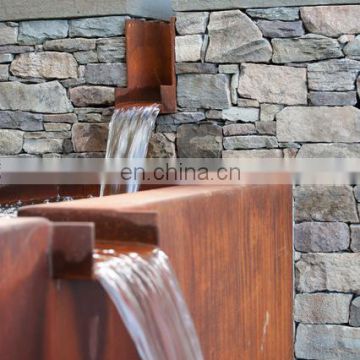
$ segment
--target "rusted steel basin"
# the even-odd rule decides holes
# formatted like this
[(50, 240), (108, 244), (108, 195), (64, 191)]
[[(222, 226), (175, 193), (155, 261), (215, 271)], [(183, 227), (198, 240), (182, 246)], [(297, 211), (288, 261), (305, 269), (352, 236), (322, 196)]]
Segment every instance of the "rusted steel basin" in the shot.
[(32, 206), (20, 209), (18, 223), (0, 223), (0, 272), (5, 281), (0, 282), (1, 311), (19, 315), (6, 317), (7, 328), (0, 327), (0, 335), (5, 341), (0, 341), (0, 352), (10, 359), (127, 359), (138, 359), (134, 346), (113, 305), (93, 277), (90, 256), (94, 248), (113, 247), (125, 242), (157, 244), (169, 255), (195, 322), (206, 359), (272, 359), (287, 360), (292, 358), (292, 266), (292, 200), (291, 187), (287, 185), (272, 186), (174, 187), (106, 197), (80, 200), (70, 202)]

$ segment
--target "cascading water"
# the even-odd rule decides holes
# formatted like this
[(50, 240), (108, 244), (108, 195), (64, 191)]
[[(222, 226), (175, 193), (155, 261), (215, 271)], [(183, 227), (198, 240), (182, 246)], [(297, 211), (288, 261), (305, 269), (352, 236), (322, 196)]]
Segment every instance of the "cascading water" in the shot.
[[(107, 159), (123, 158), (132, 159), (143, 159), (146, 157), (148, 146), (153, 128), (158, 114), (160, 110), (159, 105), (154, 104), (149, 106), (137, 106), (115, 110), (109, 125), (109, 132), (107, 144), (106, 155)], [(109, 185), (105, 191), (106, 185), (104, 181), (101, 186), (100, 195), (109, 194), (116, 194), (120, 192), (120, 182), (115, 184)], [(139, 183), (133, 181), (127, 184), (126, 192), (136, 192), (139, 187)]]
[(152, 248), (147, 251), (136, 249), (136, 245), (134, 251), (119, 253), (113, 250), (109, 251), (99, 250), (95, 255), (96, 262), (95, 269), (96, 276), (110, 296), (121, 316), (135, 344), (139, 354), (143, 360), (201, 360), (203, 357), (197, 335), (190, 315), (184, 300), (175, 276), (167, 257), (161, 250)]

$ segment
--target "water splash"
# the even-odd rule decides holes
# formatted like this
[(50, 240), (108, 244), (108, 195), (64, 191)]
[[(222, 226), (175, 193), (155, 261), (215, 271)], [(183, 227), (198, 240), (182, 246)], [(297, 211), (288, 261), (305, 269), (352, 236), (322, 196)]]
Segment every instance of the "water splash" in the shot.
[(190, 315), (173, 271), (165, 253), (157, 249), (145, 253), (131, 252), (123, 254), (100, 251), (95, 255), (97, 260), (95, 267), (96, 276), (111, 298), (120, 314), (125, 325), (136, 346), (140, 357), (144, 360), (202, 360), (203, 358), (198, 338)]
[[(137, 107), (133, 107), (115, 110), (109, 125), (109, 132), (106, 153), (106, 158), (124, 158), (133, 159), (131, 158), (143, 159), (146, 157), (148, 146), (157, 116), (160, 110), (159, 105), (154, 104), (149, 106)], [(105, 182), (101, 184), (100, 196), (106, 194), (115, 194), (120, 193), (121, 182), (106, 187)], [(127, 184), (126, 192), (136, 192), (139, 187), (139, 183), (132, 181)]]

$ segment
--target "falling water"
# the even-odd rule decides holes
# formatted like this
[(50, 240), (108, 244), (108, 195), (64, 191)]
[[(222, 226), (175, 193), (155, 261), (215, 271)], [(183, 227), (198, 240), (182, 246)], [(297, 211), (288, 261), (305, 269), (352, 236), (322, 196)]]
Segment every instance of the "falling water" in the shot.
[[(160, 110), (159, 105), (154, 104), (149, 106), (124, 108), (115, 110), (109, 125), (109, 132), (106, 153), (106, 158), (124, 158), (133, 159), (131, 158), (144, 159), (146, 156), (150, 137), (155, 124), (156, 118)], [(127, 184), (126, 192), (136, 192), (139, 187), (139, 183), (133, 181)], [(108, 187), (109, 194), (116, 194), (120, 192), (120, 181)], [(101, 186), (100, 196), (105, 195), (105, 183), (104, 180)]]
[(167, 256), (161, 250), (151, 248), (151, 251), (131, 251), (123, 254), (112, 251), (99, 250), (95, 256), (97, 260), (95, 268), (96, 276), (110, 296), (120, 314), (125, 325), (136, 346), (140, 357), (144, 360), (199, 360), (203, 358), (197, 335), (193, 323)]

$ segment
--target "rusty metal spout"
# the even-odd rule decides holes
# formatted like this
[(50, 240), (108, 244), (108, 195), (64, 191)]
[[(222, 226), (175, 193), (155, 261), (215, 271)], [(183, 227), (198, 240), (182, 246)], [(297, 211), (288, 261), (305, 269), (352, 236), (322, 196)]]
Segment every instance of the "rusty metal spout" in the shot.
[(152, 104), (160, 104), (160, 113), (172, 113), (176, 112), (176, 85), (175, 62), (175, 18), (171, 18), (170, 22), (160, 21), (127, 20), (125, 28), (126, 40), (126, 49), (127, 71), (128, 84), (127, 88), (117, 88), (115, 94), (115, 107), (119, 108), (135, 106), (142, 106)]

